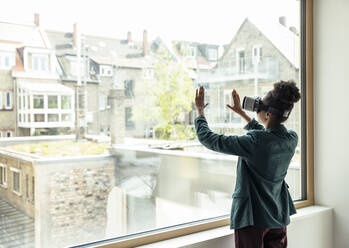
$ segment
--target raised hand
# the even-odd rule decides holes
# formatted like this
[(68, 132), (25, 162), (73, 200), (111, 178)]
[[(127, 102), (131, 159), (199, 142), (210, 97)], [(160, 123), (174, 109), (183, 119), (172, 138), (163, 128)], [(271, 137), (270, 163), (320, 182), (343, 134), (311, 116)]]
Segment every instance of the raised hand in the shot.
[(238, 114), (240, 114), (244, 112), (241, 106), (240, 97), (238, 93), (237, 93), (235, 89), (232, 92), (232, 100), (233, 106), (232, 106), (228, 104), (226, 106)]
[(207, 102), (205, 105), (204, 100), (204, 87), (202, 86), (200, 86), (199, 89), (196, 89), (195, 104), (197, 111), (199, 115), (202, 115), (204, 111), (204, 109), (208, 104)]

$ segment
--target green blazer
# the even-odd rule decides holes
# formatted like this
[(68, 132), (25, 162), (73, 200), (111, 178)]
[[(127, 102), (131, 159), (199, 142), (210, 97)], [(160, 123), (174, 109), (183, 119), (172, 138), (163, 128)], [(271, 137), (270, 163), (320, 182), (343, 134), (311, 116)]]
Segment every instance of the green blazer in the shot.
[(212, 132), (209, 128), (205, 117), (202, 115), (195, 119), (195, 127), (199, 141), (207, 148), (217, 152), (239, 156), (237, 167), (235, 191), (234, 190), (231, 212), (230, 229), (236, 229), (248, 226), (253, 226), (265, 228), (276, 228), (283, 227), (289, 224), (290, 220), (290, 215), (295, 214), (296, 210), (288, 190), (288, 184), (284, 181), (291, 160), (295, 152), (298, 140), (297, 134), (293, 131), (286, 129), (284, 125), (266, 129), (254, 119), (244, 127), (249, 131), (245, 135), (237, 136), (230, 136), (220, 135)]

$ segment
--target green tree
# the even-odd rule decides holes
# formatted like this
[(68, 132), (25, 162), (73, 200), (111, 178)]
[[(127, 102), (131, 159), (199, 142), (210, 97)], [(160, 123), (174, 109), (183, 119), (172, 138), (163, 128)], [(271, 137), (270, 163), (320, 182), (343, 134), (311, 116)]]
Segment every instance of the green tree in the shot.
[(133, 117), (135, 121), (142, 121), (151, 126), (155, 126), (155, 131), (157, 138), (174, 140), (179, 139), (193, 139), (195, 135), (191, 127), (184, 125), (182, 115), (192, 110), (192, 106), (194, 95), (194, 90), (193, 81), (188, 76), (188, 69), (184, 62), (178, 62), (166, 52), (162, 52), (156, 59), (153, 64), (154, 78), (145, 80), (143, 82), (136, 85), (135, 94), (138, 103), (133, 112)]

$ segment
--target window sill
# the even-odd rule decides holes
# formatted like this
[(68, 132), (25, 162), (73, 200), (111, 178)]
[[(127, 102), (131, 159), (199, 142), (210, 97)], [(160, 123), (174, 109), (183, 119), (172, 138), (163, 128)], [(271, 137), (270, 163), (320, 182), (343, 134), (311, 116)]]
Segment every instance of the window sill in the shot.
[[(175, 238), (146, 245), (138, 246), (138, 248), (164, 248), (162, 247), (173, 248), (182, 247), (196, 244), (198, 243), (220, 238), (234, 234), (234, 231), (229, 229), (229, 226), (225, 226), (223, 227), (216, 228), (196, 233)], [(301, 209), (297, 209), (297, 214), (291, 216), (291, 223), (295, 223), (300, 221), (303, 219), (311, 217), (327, 211), (332, 211), (332, 209), (327, 207), (317, 206), (306, 207)]]

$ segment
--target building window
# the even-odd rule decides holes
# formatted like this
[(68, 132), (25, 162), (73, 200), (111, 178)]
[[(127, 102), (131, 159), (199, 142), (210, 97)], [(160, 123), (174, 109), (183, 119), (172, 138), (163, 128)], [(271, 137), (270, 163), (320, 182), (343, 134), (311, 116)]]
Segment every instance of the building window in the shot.
[(134, 128), (135, 126), (135, 124), (133, 120), (132, 119), (132, 108), (130, 107), (126, 107), (125, 110), (125, 122), (126, 128)]
[(0, 52), (0, 69), (8, 70), (12, 68), (11, 67), (15, 65), (15, 54), (12, 52)]
[(34, 103), (33, 105), (34, 109), (43, 109), (44, 107), (44, 95), (34, 95), (33, 98)]
[(64, 122), (68, 122), (72, 121), (72, 114), (62, 114), (62, 121)]
[(13, 192), (15, 192), (17, 194), (21, 194), (21, 181), (20, 170), (15, 168), (13, 168), (11, 167), (10, 169), (12, 173), (12, 180), (13, 180), (12, 184), (12, 188)]
[(48, 95), (48, 108), (51, 109), (57, 109), (58, 107), (58, 96), (54, 95)]
[(7, 166), (3, 164), (0, 163), (0, 185), (4, 187), (7, 187)]
[(58, 122), (59, 120), (59, 115), (57, 114), (48, 114), (48, 122)]
[(239, 50), (237, 53), (237, 64), (238, 72), (240, 73), (244, 73), (245, 71), (245, 51), (243, 50)]
[(260, 62), (262, 57), (262, 46), (260, 45), (255, 45), (254, 47), (253, 45), (252, 52), (252, 56), (253, 64), (256, 64)]
[(113, 75), (112, 70), (112, 66), (105, 65), (101, 65), (100, 68), (100, 74), (101, 76), (110, 77)]
[(125, 80), (124, 83), (125, 96), (128, 97), (134, 97), (134, 81), (132, 80)]
[(208, 48), (208, 60), (212, 61), (216, 61), (218, 58), (218, 52), (217, 48)]
[(8, 91), (4, 94), (6, 94), (6, 109), (12, 109), (12, 92)]
[(43, 55), (33, 54), (32, 57), (32, 67), (34, 71), (44, 72), (48, 71), (48, 60), (49, 56), (47, 55)]
[(7, 132), (6, 130), (6, 137), (12, 137), (13, 135), (12, 136), (12, 131), (8, 130)]
[(64, 109), (72, 109), (72, 98), (71, 96), (67, 96), (63, 95), (65, 96), (61, 96), (61, 108)]
[(34, 122), (45, 122), (45, 114), (34, 114)]

